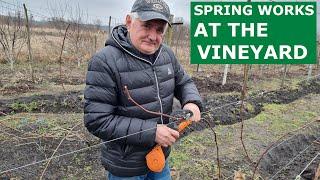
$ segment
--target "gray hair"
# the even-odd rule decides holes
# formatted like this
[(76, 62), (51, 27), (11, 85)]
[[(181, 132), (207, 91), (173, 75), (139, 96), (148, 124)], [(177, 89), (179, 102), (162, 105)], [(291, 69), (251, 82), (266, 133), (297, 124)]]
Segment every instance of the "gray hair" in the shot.
[(133, 20), (139, 19), (139, 16), (137, 12), (132, 12), (128, 14), (131, 18)]
[[(132, 12), (128, 14), (132, 20), (133, 21), (137, 20), (138, 18), (139, 20), (139, 16), (137, 12)], [(163, 34), (165, 34), (165, 32), (166, 32), (168, 27), (168, 23), (166, 23), (165, 30)]]

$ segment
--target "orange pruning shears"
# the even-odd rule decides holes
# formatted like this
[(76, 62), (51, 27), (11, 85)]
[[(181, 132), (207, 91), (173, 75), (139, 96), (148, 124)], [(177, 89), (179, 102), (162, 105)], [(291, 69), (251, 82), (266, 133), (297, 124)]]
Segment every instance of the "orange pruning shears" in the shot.
[[(161, 172), (163, 169), (165, 165), (165, 156), (161, 147), (161, 145), (157, 144), (146, 156), (146, 162), (149, 169), (154, 172)], [(193, 116), (193, 113), (191, 111), (187, 111), (187, 113), (182, 117), (179, 125), (178, 126), (174, 126), (173, 129), (175, 129), (180, 133), (193, 122), (189, 119)], [(175, 122), (174, 125), (176, 125)]]

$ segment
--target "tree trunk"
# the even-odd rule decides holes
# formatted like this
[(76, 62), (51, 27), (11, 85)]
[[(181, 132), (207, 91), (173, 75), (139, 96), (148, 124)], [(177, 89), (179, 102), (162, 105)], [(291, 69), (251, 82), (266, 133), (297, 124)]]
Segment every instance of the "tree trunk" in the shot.
[(10, 60), (10, 67), (11, 71), (14, 71), (14, 62), (11, 58)]
[(6, 49), (5, 52), (6, 59), (7, 61), (10, 65), (10, 68), (12, 72), (14, 69), (14, 60), (10, 54), (12, 53), (8, 52), (9, 50), (10, 49)]

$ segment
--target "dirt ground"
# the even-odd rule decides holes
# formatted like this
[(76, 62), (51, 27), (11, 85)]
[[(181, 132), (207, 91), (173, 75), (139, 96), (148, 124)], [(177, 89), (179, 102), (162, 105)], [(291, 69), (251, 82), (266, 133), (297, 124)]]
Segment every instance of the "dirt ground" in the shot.
[[(33, 138), (21, 139), (19, 138), (8, 141), (1, 142), (1, 147), (0, 154), (1, 162), (0, 169), (2, 170), (31, 163), (45, 159), (50, 157), (60, 142), (61, 137), (42, 137), (38, 138)], [(100, 161), (100, 150), (98, 146), (94, 148), (91, 148), (83, 152), (73, 154), (52, 160), (45, 174), (45, 179), (68, 179), (72, 177), (82, 177), (82, 179), (101, 179), (102, 175), (105, 171), (101, 168)], [(86, 133), (84, 127), (80, 126), (70, 135), (68, 137), (59, 148), (56, 155), (67, 153), (79, 149), (89, 147), (94, 144), (100, 143), (97, 139)], [(1, 177), (2, 178), (32, 179), (39, 178), (44, 169), (46, 162), (19, 169), (15, 172), (4, 173)], [(75, 134), (79, 132), (80, 136)], [(13, 132), (11, 133), (17, 134), (17, 132)]]
[[(302, 171), (304, 167), (307, 164), (319, 153), (319, 145), (311, 146), (311, 144), (315, 142), (319, 142), (320, 138), (320, 134), (318, 133), (315, 135), (304, 135), (300, 134), (273, 149), (267, 154), (261, 163), (260, 168), (266, 176), (275, 179), (295, 179), (298, 173), (302, 172), (302, 179), (312, 179), (315, 175), (315, 171), (320, 161), (318, 158), (313, 162), (310, 165), (306, 170)], [(287, 159), (293, 159), (290, 165), (286, 166), (288, 164)], [(303, 156), (296, 156), (302, 151)], [(294, 157), (298, 157), (294, 159)]]
[[(320, 77), (298, 83), (293, 87), (257, 90), (252, 86), (248, 87), (249, 92), (242, 117), (239, 110), (240, 106), (240, 93), (242, 86), (242, 75), (230, 74), (228, 83), (224, 86), (214, 78), (222, 75), (213, 73), (205, 76), (197, 75), (192, 77), (204, 99), (205, 109), (202, 115), (203, 119), (200, 123), (194, 124), (187, 130), (184, 136), (174, 145), (170, 160), (173, 179), (215, 179), (218, 175), (218, 165), (213, 133), (208, 126), (214, 127), (218, 140), (222, 179), (232, 179), (235, 171), (242, 171), (249, 180), (252, 175), (255, 163), (252, 163), (246, 158), (239, 139), (241, 118), (245, 119), (244, 139), (248, 152), (254, 162), (259, 158), (262, 152), (282, 135), (296, 129), (320, 116)], [(79, 71), (64, 70), (69, 76), (62, 81), (66, 89), (60, 87), (61, 82), (58, 75), (50, 72), (56, 72), (47, 67), (50, 76), (40, 76), (36, 84), (19, 76), (12, 80), (9, 75), (0, 80), (0, 148), (0, 172), (13, 168), (36, 162), (50, 157), (64, 138), (56, 153), (58, 155), (85, 148), (84, 150), (52, 160), (44, 174), (44, 179), (104, 179), (105, 172), (100, 163), (100, 157), (99, 146), (94, 146), (101, 141), (88, 133), (82, 123), (83, 91), (84, 76), (78, 76)], [(274, 176), (274, 179), (293, 179), (301, 172), (302, 179), (311, 179), (320, 160), (320, 156), (304, 170), (306, 166), (320, 151), (319, 141), (320, 133), (319, 123), (314, 123), (306, 130), (302, 130), (288, 136), (278, 143), (262, 158), (256, 175), (256, 179), (268, 179)], [(39, 178), (45, 167), (46, 162), (44, 162), (6, 173), (0, 174), (1, 179), (32, 179)], [(261, 83), (259, 73), (251, 75), (250, 82)], [(301, 72), (288, 73), (288, 77), (293, 77)], [(272, 73), (265, 77), (272, 78)], [(53, 89), (55, 93), (48, 93)]]

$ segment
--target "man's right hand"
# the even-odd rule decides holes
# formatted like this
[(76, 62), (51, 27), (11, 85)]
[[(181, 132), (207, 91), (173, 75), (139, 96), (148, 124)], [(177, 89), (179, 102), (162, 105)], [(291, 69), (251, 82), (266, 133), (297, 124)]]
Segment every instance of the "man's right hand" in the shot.
[(155, 142), (164, 147), (167, 147), (172, 145), (179, 137), (179, 132), (170, 128), (165, 125), (161, 124), (158, 124), (157, 126)]

